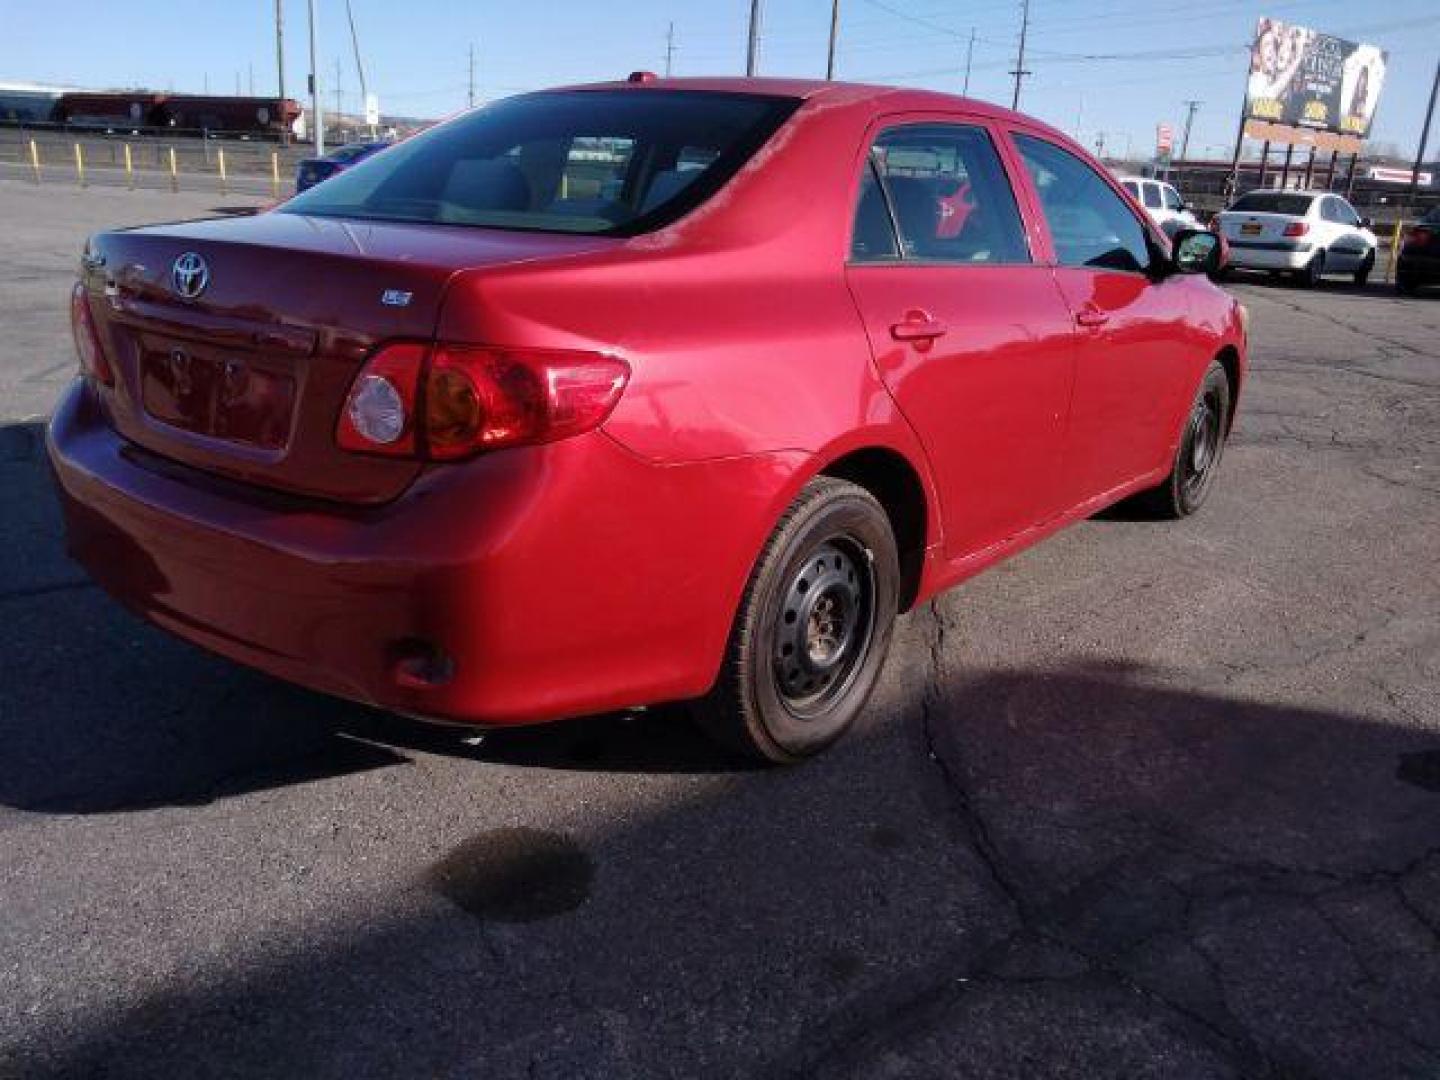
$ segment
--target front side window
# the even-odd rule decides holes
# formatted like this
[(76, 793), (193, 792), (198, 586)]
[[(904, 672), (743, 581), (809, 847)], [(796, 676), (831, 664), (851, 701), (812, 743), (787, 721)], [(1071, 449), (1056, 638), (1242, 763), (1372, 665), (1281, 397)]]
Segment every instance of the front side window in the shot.
[(1150, 264), (1150, 253), (1144, 228), (1120, 197), (1087, 163), (1044, 139), (1017, 133), (1014, 139), (1037, 191), (1060, 265), (1142, 273)]
[(292, 199), (281, 208), (284, 212), (367, 220), (386, 220), (629, 236), (666, 225), (717, 191), (799, 106), (798, 98), (671, 90), (546, 91), (507, 99), (432, 128)]
[(851, 255), (856, 262), (890, 257), (873, 237), (878, 237), (876, 205), (891, 214), (899, 236), (901, 258), (913, 260), (971, 264), (1009, 264), (1030, 262), (1023, 226), (1014, 195), (991, 139), (983, 128), (957, 124), (923, 124), (890, 129), (877, 138), (870, 155), (870, 174), (862, 183)]
[(1176, 190), (1168, 185), (1162, 185), (1162, 191), (1166, 210), (1178, 211), (1183, 209), (1184, 205), (1183, 201)]

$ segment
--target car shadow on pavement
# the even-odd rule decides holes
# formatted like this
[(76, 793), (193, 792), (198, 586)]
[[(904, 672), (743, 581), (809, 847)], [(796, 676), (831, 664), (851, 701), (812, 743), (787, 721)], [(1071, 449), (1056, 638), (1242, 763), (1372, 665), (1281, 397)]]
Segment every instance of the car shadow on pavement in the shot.
[(43, 427), (32, 423), (0, 426), (0, 547), (11, 555), (0, 570), (0, 685), (8, 688), (0, 702), (0, 806), (45, 813), (99, 813), (208, 802), (237, 794), (405, 763), (412, 751), (523, 765), (582, 770), (657, 772), (713, 772), (748, 767), (712, 746), (676, 709), (604, 716), (534, 728), (492, 732), (423, 723), (292, 687), (213, 657), (148, 626), (102, 594), (64, 554), (63, 531), (44, 454)]
[(511, 825), (482, 832), (433, 865), (418, 856), (384, 912), (303, 940), (268, 940), (260, 958), (216, 960), (145, 993), (28, 1033), (11, 1054), (25, 1076), (274, 1075), (338, 1075), (1281, 1076), (1434, 1075), (1440, 1056), (1432, 1021), (1440, 1007), (1440, 797), (1429, 782), (1435, 741), (1363, 717), (1167, 686), (1162, 673), (1117, 664), (993, 671), (932, 681), (918, 706), (895, 713), (831, 755), (804, 768), (746, 774), (646, 815), (601, 820), (565, 836)]

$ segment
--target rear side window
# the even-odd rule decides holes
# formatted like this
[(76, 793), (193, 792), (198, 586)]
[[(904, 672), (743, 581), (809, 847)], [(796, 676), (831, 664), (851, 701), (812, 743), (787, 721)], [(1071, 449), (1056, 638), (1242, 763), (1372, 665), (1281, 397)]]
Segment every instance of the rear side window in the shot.
[(1160, 190), (1158, 184), (1150, 183), (1144, 186), (1144, 206), (1150, 209), (1158, 209), (1162, 208), (1162, 200)]
[(1014, 139), (1040, 198), (1059, 265), (1143, 273), (1151, 258), (1145, 230), (1124, 201), (1087, 163), (1050, 142), (1018, 133)]
[(1230, 211), (1262, 213), (1272, 213), (1302, 217), (1306, 216), (1313, 200), (1312, 196), (1281, 192), (1252, 192), (1242, 196), (1231, 205)]
[(290, 200), (282, 211), (312, 215), (610, 235), (631, 235), (668, 224), (718, 190), (799, 106), (798, 98), (670, 90), (614, 90), (610, 91), (554, 91), (513, 97), (437, 126)]
[(1136, 181), (1122, 181), (1122, 186), (1130, 195), (1138, 200), (1140, 199), (1140, 186)]
[(1022, 223), (1012, 189), (988, 133), (982, 128), (957, 124), (928, 124), (894, 128), (880, 135), (870, 153), (870, 175), (862, 184), (851, 255), (855, 262), (895, 257), (870, 237), (879, 237), (876, 203), (892, 217), (899, 236), (900, 256), (906, 259), (964, 264), (1009, 264), (1030, 262)]

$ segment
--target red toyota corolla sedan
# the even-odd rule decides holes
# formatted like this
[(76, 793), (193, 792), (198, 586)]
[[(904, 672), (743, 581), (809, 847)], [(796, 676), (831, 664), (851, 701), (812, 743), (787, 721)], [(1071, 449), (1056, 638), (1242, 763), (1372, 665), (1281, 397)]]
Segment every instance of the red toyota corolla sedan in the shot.
[(632, 77), (631, 81), (527, 94), (461, 115), (262, 215), (105, 232), (89, 241), (71, 309), (83, 375), (59, 404), (48, 434), (73, 553), (111, 594), (166, 629), (216, 652), (297, 683), (420, 717), (499, 726), (689, 698), (718, 737), (772, 761), (798, 760), (833, 742), (854, 720), (876, 681), (897, 614), (1073, 521), (1138, 492), (1174, 517), (1195, 511), (1211, 486), (1247, 367), (1244, 310), (1205, 277), (1224, 255), (1217, 236), (1184, 232), (1172, 247), (1102, 167), (1058, 131), (1004, 109), (928, 92), (816, 82)]

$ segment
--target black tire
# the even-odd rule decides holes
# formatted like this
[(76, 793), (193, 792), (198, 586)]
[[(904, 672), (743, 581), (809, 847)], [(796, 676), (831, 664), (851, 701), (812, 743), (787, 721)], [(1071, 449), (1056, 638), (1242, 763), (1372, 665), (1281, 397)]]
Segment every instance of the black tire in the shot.
[(1415, 296), (1419, 288), (1419, 283), (1411, 274), (1399, 273), (1397, 276), (1395, 286), (1398, 293), (1403, 296)]
[(1354, 272), (1353, 279), (1357, 286), (1363, 287), (1367, 284), (1373, 270), (1375, 262), (1375, 252), (1371, 249)]
[(1211, 488), (1222, 457), (1230, 422), (1231, 398), (1229, 381), (1219, 361), (1212, 361), (1201, 382), (1186, 419), (1170, 474), (1164, 482), (1141, 496), (1144, 506), (1159, 517), (1178, 519), (1194, 514), (1203, 503)]
[(1325, 254), (1323, 250), (1317, 252), (1301, 271), (1297, 274), (1297, 280), (1303, 287), (1312, 289), (1320, 285), (1323, 276), (1325, 263)]
[(735, 618), (722, 671), (712, 692), (696, 706), (696, 718), (715, 740), (744, 755), (775, 763), (792, 763), (814, 755), (841, 737), (861, 712), (874, 687), (891, 640), (900, 587), (897, 546), (885, 511), (870, 493), (853, 483), (819, 476), (807, 485), (781, 518), (756, 563)]

